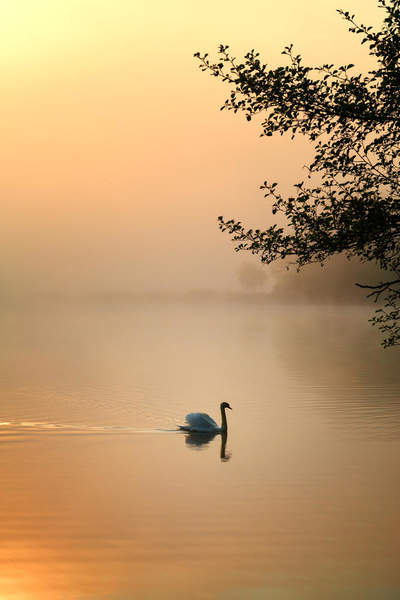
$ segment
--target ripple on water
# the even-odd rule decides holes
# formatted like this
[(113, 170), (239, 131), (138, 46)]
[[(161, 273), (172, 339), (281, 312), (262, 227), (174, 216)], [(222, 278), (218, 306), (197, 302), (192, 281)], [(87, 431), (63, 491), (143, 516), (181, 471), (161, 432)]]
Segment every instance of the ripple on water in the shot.
[(176, 429), (153, 429), (135, 428), (130, 426), (114, 425), (69, 424), (40, 421), (4, 421), (0, 423), (0, 442), (25, 441), (36, 436), (45, 434), (56, 435), (89, 435), (87, 436), (99, 435), (116, 434), (121, 435), (126, 434), (167, 433), (176, 432)]

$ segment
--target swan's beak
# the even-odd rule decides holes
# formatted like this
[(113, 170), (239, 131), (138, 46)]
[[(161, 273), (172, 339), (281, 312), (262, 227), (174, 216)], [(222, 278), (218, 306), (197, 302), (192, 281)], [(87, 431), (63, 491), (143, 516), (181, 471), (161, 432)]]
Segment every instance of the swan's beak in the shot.
[(232, 410), (232, 408), (228, 405), (227, 408), (231, 410)]

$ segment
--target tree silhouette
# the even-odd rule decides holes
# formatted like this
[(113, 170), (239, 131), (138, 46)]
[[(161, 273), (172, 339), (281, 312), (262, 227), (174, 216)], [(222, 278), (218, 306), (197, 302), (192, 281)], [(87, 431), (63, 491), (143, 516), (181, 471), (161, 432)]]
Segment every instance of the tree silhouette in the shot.
[(252, 50), (240, 62), (230, 54), (229, 46), (220, 45), (216, 62), (209, 61), (208, 54), (196, 53), (201, 69), (229, 84), (232, 92), (221, 108), (243, 113), (249, 122), (257, 113), (263, 113), (262, 136), (289, 133), (292, 138), (299, 133), (308, 137), (315, 149), (314, 159), (308, 167), (306, 180), (295, 184), (294, 196), (284, 197), (279, 192), (277, 183), (264, 182), (261, 187), (272, 200), (272, 214), (282, 213), (287, 221), (283, 228), (275, 224), (265, 230), (247, 229), (240, 221), (218, 217), (221, 231), (227, 231), (237, 243), (236, 251), (248, 250), (267, 264), (279, 259), (292, 259), (299, 269), (308, 264), (318, 262), (322, 264), (332, 255), (342, 253), (349, 257), (357, 256), (363, 262), (374, 261), (385, 273), (385, 279), (377, 284), (356, 284), (369, 290), (368, 296), (382, 301), (371, 320), (384, 333), (383, 346), (400, 345), (400, 145), (400, 0), (377, 0), (384, 12), (383, 24), (379, 32), (357, 22), (355, 16), (344, 10), (337, 11), (349, 25), (349, 31), (359, 36), (376, 60), (376, 68), (365, 75), (355, 73), (353, 64), (338, 66), (327, 64), (316, 67), (304, 66), (300, 55), (295, 54), (291, 44), (281, 53), (288, 58), (288, 65), (272, 69), (262, 63), (258, 53)]

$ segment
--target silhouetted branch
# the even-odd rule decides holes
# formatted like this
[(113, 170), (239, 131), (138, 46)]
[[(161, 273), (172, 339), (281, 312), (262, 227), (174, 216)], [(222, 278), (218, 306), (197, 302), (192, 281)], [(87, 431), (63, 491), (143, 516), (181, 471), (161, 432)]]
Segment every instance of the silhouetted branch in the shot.
[[(289, 133), (292, 139), (299, 134), (308, 138), (314, 147), (314, 159), (307, 168), (307, 179), (294, 184), (294, 193), (287, 197), (280, 194), (276, 183), (265, 181), (261, 188), (272, 203), (272, 215), (282, 214), (285, 220), (263, 229), (249, 229), (238, 220), (219, 217), (219, 228), (231, 235), (237, 251), (247, 251), (258, 256), (264, 264), (294, 256), (298, 268), (317, 262), (322, 264), (331, 256), (342, 253), (349, 257), (356, 257), (362, 262), (373, 262), (390, 277), (398, 276), (400, 269), (400, 0), (375, 0), (386, 13), (380, 30), (358, 23), (355, 16), (344, 10), (337, 11), (348, 22), (350, 32), (357, 34), (376, 62), (376, 68), (363, 75), (354, 73), (352, 63), (339, 66), (328, 64), (305, 66), (300, 55), (295, 54), (291, 45), (285, 47), (286, 64), (272, 69), (262, 62), (258, 53), (253, 49), (240, 60), (233, 56), (227, 45), (220, 45), (216, 61), (212, 61), (207, 54), (196, 53), (200, 68), (225, 82), (230, 88), (230, 94), (221, 108), (243, 113), (249, 122), (256, 114), (263, 113), (261, 137)], [(385, 347), (400, 344), (400, 278), (374, 285), (356, 284), (370, 291), (367, 297), (384, 301), (384, 308), (379, 308), (372, 320), (387, 337), (382, 341)]]
[(373, 285), (362, 284), (356, 283), (355, 285), (361, 288), (365, 289), (369, 289), (374, 290), (368, 294), (367, 297), (375, 297), (373, 302), (377, 302), (382, 293), (386, 291), (389, 291), (400, 296), (400, 289), (396, 290), (390, 286), (400, 284), (400, 279), (395, 280), (379, 283), (381, 284)]

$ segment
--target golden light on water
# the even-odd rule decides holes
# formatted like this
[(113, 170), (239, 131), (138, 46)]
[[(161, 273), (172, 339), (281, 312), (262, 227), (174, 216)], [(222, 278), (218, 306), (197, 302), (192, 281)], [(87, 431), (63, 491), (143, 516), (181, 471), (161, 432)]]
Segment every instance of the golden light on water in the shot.
[[(234, 216), (262, 226), (269, 223), (270, 213), (258, 188), (266, 178), (281, 182), (284, 190), (299, 179), (310, 152), (307, 142), (259, 139), (257, 125), (219, 110), (229, 90), (199, 70), (193, 55), (196, 50), (214, 52), (220, 42), (229, 44), (237, 57), (254, 47), (274, 67), (282, 60), (281, 49), (292, 41), (308, 63), (351, 62), (366, 68), (369, 58), (335, 12), (337, 0), (236, 2), (142, 2), (127, 0), (0, 0), (0, 63), (2, 71), (2, 107), (0, 257), (1, 299), (12, 298), (1, 312), (1, 495), (0, 598), (7, 600), (63, 600), (72, 598), (184, 599), (194, 582), (206, 580), (199, 599), (236, 600), (256, 596), (337, 600), (336, 590), (350, 589), (355, 600), (383, 584), (398, 586), (398, 532), (394, 531), (398, 508), (398, 372), (395, 358), (382, 360), (374, 334), (357, 308), (327, 309), (202, 304), (130, 302), (130, 294), (157, 291), (217, 290), (225, 293), (238, 288), (243, 262), (216, 227), (217, 214)], [(219, 437), (200, 445), (173, 430), (188, 411), (200, 409), (215, 415), (221, 399), (233, 404), (228, 440), (229, 461), (222, 462)], [(372, 25), (381, 17), (374, 1), (350, 0), (342, 6)], [(68, 298), (92, 294), (101, 302), (68, 304)], [(108, 303), (108, 292), (127, 293), (128, 302)], [(59, 304), (33, 297), (56, 293)], [(265, 278), (272, 289), (276, 272)]]
[[(398, 536), (394, 528), (398, 507), (398, 388), (396, 355), (382, 361), (373, 332), (364, 328), (366, 315), (357, 308), (283, 308), (256, 306), (85, 306), (55, 310), (46, 305), (32, 312), (20, 310), (2, 313), (2, 413), (1, 444), (0, 468), (2, 484), (0, 502), (1, 566), (0, 593), (12, 600), (63, 600), (72, 595), (83, 598), (124, 597), (167, 599), (187, 597), (187, 588), (199, 581), (199, 596), (245, 598), (252, 593), (279, 593), (297, 599), (301, 593), (314, 600), (322, 596), (335, 600), (343, 588), (354, 587), (353, 597), (362, 599), (366, 589), (379, 589), (383, 581), (398, 586)], [(200, 408), (215, 417), (219, 399), (228, 399), (234, 411), (229, 415), (228, 462), (220, 461), (220, 437), (198, 446), (174, 429), (188, 411)]]

